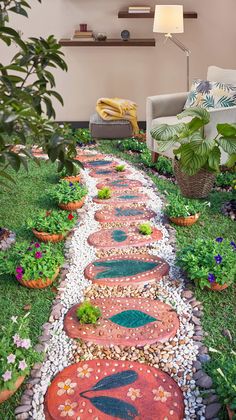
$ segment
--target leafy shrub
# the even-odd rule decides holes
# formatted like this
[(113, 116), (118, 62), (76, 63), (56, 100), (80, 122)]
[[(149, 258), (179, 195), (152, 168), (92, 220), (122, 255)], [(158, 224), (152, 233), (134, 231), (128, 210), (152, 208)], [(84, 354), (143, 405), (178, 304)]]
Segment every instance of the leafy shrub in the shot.
[(61, 180), (55, 187), (51, 192), (52, 197), (57, 200), (58, 203), (69, 204), (67, 203), (79, 201), (84, 197), (85, 197), (88, 191), (86, 187), (78, 183), (73, 183), (65, 180)]
[(149, 149), (145, 150), (142, 154), (141, 152), (140, 158), (141, 162), (146, 166), (149, 168), (154, 168), (155, 164), (152, 160), (152, 154)]
[(32, 242), (29, 244), (25, 242), (16, 245), (7, 252), (0, 252), (0, 274), (14, 274), (17, 280), (36, 280), (40, 278), (45, 281), (48, 278), (52, 278), (58, 268), (63, 262), (64, 258), (61, 249), (49, 243), (44, 243)]
[(157, 161), (155, 165), (155, 167), (160, 174), (172, 176), (174, 175), (174, 173), (171, 160), (168, 158), (164, 156), (159, 156)]
[(90, 131), (89, 129), (81, 129), (83, 128), (74, 130), (73, 135), (74, 138), (78, 144), (78, 145), (82, 146), (83, 145), (94, 143), (94, 142), (91, 136)]
[(235, 281), (236, 271), (236, 244), (220, 237), (214, 240), (208, 239), (196, 239), (194, 243), (185, 247), (178, 252), (178, 263), (187, 273), (188, 277), (196, 282), (201, 288), (208, 287), (215, 283), (220, 284), (218, 285), (229, 284)]
[(228, 172), (223, 172), (219, 174), (218, 174), (215, 182), (216, 186), (224, 188), (224, 187), (228, 187), (232, 186), (234, 180), (236, 180), (236, 176), (234, 173)]
[(152, 229), (151, 225), (149, 224), (151, 223), (142, 223), (144, 224), (140, 224), (139, 227), (139, 232), (144, 235), (151, 235), (153, 230)]
[(146, 144), (135, 139), (129, 138), (131, 139), (126, 139), (119, 142), (118, 144), (118, 148), (123, 151), (128, 150), (135, 152), (142, 152), (147, 148)]
[(98, 198), (101, 199), (107, 199), (111, 198), (111, 191), (109, 187), (106, 187), (102, 188), (102, 189), (98, 191)]
[(199, 200), (185, 198), (179, 194), (171, 194), (169, 195), (168, 196), (168, 203), (165, 208), (165, 214), (169, 217), (186, 217), (194, 215), (200, 212), (203, 208), (203, 204), (198, 201)]
[[(214, 382), (216, 385), (216, 392), (220, 397), (223, 403), (227, 404), (232, 411), (236, 413), (236, 357), (236, 353), (232, 351), (229, 358), (229, 356), (222, 357), (218, 366), (219, 366), (214, 372)], [(233, 418), (235, 420), (236, 418), (236, 414), (235, 414)]]
[(84, 301), (77, 309), (76, 314), (81, 324), (96, 324), (97, 320), (101, 317), (101, 311), (98, 307), (94, 306), (88, 301)]
[(54, 210), (50, 211), (42, 211), (28, 222), (28, 226), (32, 229), (34, 229), (40, 232), (44, 232), (53, 234), (64, 234), (72, 229), (75, 224), (77, 220), (77, 215), (72, 213), (68, 214), (68, 212), (62, 210), (60, 211)]
[(75, 176), (79, 174), (80, 173), (80, 169), (79, 166), (74, 165), (73, 171), (72, 173), (68, 171), (68, 169), (67, 168), (63, 168), (63, 169), (60, 173), (61, 178), (63, 178), (69, 176)]
[(125, 171), (125, 165), (117, 165), (115, 168), (115, 169), (117, 172), (121, 172)]

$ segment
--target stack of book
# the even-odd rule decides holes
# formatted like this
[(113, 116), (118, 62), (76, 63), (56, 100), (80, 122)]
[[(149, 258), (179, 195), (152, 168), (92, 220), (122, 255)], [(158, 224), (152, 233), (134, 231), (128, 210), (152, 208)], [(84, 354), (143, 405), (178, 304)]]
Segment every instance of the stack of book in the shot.
[(128, 12), (131, 13), (147, 13), (147, 14), (151, 12), (151, 7), (149, 6), (131, 6), (128, 8)]
[(94, 40), (93, 33), (92, 31), (83, 31), (75, 30), (74, 34), (72, 39), (75, 40), (87, 41), (91, 41)]

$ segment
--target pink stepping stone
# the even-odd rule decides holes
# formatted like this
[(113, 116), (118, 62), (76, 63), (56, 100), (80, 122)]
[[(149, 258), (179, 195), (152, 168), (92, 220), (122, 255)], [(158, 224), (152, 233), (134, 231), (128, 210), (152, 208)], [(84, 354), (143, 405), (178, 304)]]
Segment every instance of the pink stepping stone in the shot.
[(95, 170), (90, 171), (89, 175), (92, 177), (99, 178), (107, 179), (122, 178), (126, 177), (126, 175), (130, 174), (130, 171), (126, 169), (125, 171), (119, 172), (115, 170), (116, 169), (112, 167), (104, 168), (99, 167), (98, 169), (93, 169)]
[(95, 359), (77, 363), (67, 367), (56, 375), (48, 389), (45, 399), (45, 415), (47, 420), (60, 420), (64, 418), (74, 420), (115, 420), (119, 419), (130, 420), (182, 420), (184, 416), (184, 405), (182, 392), (174, 380), (167, 374), (158, 369), (137, 362)]
[(151, 235), (146, 235), (140, 234), (137, 226), (132, 227), (125, 227), (114, 229), (103, 229), (92, 234), (88, 238), (88, 243), (93, 246), (97, 248), (123, 248), (132, 246), (136, 247), (140, 246), (144, 246), (159, 240), (162, 239), (163, 236), (161, 231), (154, 227)]
[(108, 346), (111, 344), (125, 346), (144, 346), (148, 344), (163, 343), (175, 336), (179, 326), (179, 321), (176, 313), (169, 305), (157, 300), (134, 298), (108, 298), (104, 299), (98, 299), (92, 300), (93, 305), (99, 307), (102, 314), (96, 325), (90, 324), (80, 324), (76, 314), (77, 309), (80, 305), (76, 305), (71, 308), (67, 314), (64, 321), (64, 328), (68, 336), (97, 344)]
[(84, 153), (79, 153), (76, 157), (75, 159), (80, 161), (83, 162), (87, 162), (96, 160), (101, 159), (105, 158), (104, 157), (104, 155), (100, 154)]
[(97, 284), (112, 286), (126, 286), (130, 285), (137, 286), (143, 285), (160, 280), (163, 276), (167, 275), (169, 271), (169, 265), (162, 259), (156, 256), (139, 254), (141, 255), (136, 254), (131, 256), (127, 255), (117, 256), (112, 256), (105, 258), (99, 259), (88, 265), (85, 269), (85, 277)]
[(99, 189), (101, 189), (105, 187), (108, 187), (113, 190), (121, 190), (134, 189), (143, 187), (142, 183), (139, 181), (130, 179), (126, 178), (128, 179), (116, 179), (112, 181), (107, 182), (103, 181), (97, 184), (96, 187)]
[(125, 192), (119, 191), (121, 192), (113, 192), (111, 198), (109, 199), (100, 199), (96, 197), (93, 198), (93, 202), (98, 203), (96, 204), (111, 205), (127, 204), (132, 203), (144, 203), (148, 200), (148, 196), (144, 194), (139, 194), (138, 192), (132, 191)]
[(147, 209), (146, 206), (132, 207), (124, 206), (110, 207), (108, 206), (100, 210), (95, 213), (95, 219), (101, 223), (124, 222), (138, 222), (145, 220), (149, 220), (157, 215), (152, 211)]

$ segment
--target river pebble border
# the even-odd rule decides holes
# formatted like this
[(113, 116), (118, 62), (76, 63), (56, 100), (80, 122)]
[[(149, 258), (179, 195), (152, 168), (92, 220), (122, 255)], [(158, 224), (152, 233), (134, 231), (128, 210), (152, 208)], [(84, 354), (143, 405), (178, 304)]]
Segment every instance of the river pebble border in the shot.
[[(148, 196), (147, 207), (158, 215), (150, 221), (163, 232), (163, 239), (144, 248), (143, 251), (164, 258), (170, 265), (170, 274), (154, 285), (133, 289), (129, 287), (124, 288), (93, 285), (84, 276), (84, 268), (101, 255), (87, 243), (88, 236), (99, 229), (100, 225), (94, 218), (95, 212), (102, 207), (92, 202), (97, 191), (96, 187), (97, 179), (90, 177), (88, 168), (83, 171), (83, 176), (89, 191), (84, 208), (78, 211), (79, 215), (79, 223), (73, 230), (72, 234), (65, 243), (66, 262), (61, 271), (61, 279), (57, 295), (53, 303), (51, 314), (48, 322), (43, 325), (43, 333), (36, 348), (40, 352), (45, 352), (45, 358), (43, 364), (37, 363), (31, 371), (31, 376), (27, 379), (26, 389), (21, 399), (21, 405), (15, 409), (16, 420), (25, 420), (29, 419), (44, 420), (44, 398), (48, 387), (56, 374), (72, 363), (96, 358), (122, 360), (130, 360), (144, 362), (161, 369), (171, 375), (183, 391), (185, 407), (185, 420), (196, 419), (200, 420), (209, 419), (217, 419), (217, 414), (221, 407), (212, 388), (212, 380), (202, 369), (202, 364), (210, 359), (207, 348), (202, 344), (204, 333), (201, 327), (202, 304), (195, 300), (193, 292), (189, 289), (175, 264), (175, 230), (164, 220), (162, 212), (162, 200), (154, 184), (144, 173), (121, 160), (116, 158), (119, 164), (125, 164), (130, 173), (126, 177), (141, 181), (143, 185), (143, 190)], [(73, 305), (84, 300), (85, 296), (91, 298), (115, 296), (121, 296), (157, 298), (173, 307), (179, 316), (180, 328), (175, 337), (168, 342), (142, 347), (129, 347), (115, 346), (105, 347), (77, 341), (67, 337), (63, 329), (63, 320), (66, 313)], [(106, 155), (106, 160), (114, 157)], [(139, 247), (138, 252), (143, 252)]]

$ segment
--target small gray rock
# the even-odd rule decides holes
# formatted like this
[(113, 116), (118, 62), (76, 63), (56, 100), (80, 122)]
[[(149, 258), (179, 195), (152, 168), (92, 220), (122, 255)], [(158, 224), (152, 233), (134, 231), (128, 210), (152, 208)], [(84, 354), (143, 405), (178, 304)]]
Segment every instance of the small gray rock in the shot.
[(18, 406), (15, 410), (15, 415), (23, 413), (26, 413), (31, 410), (32, 406), (30, 405), (21, 405), (23, 406)]
[(209, 353), (208, 352), (208, 348), (206, 346), (202, 345), (203, 346), (199, 347), (199, 354), (201, 355)]
[(200, 379), (201, 377), (205, 375), (205, 374), (202, 370), (198, 370), (195, 374), (194, 372), (193, 378), (196, 380)]
[(26, 412), (24, 413), (23, 413), (16, 415), (16, 420), (28, 420), (30, 417), (28, 413)]
[(203, 403), (207, 405), (208, 404), (210, 404), (214, 402), (218, 402), (218, 396), (215, 394), (211, 394), (213, 395), (208, 396), (210, 397), (204, 398)]
[(211, 388), (213, 383), (211, 378), (206, 374), (204, 373), (196, 382), (197, 386), (201, 387), (202, 388)]
[(197, 318), (198, 317), (192, 316), (192, 322), (196, 325), (201, 325), (201, 321)]
[(206, 407), (205, 414), (205, 418), (208, 419), (213, 419), (218, 413), (221, 408), (221, 404), (217, 403), (212, 403), (214, 404), (211, 404)]
[(193, 292), (189, 290), (186, 290), (182, 292), (182, 297), (186, 298), (187, 299), (191, 299), (193, 296)]
[(206, 363), (210, 361), (211, 359), (211, 357), (207, 354), (199, 354), (198, 358), (201, 363)]
[(200, 370), (202, 366), (200, 362), (196, 360), (195, 362), (194, 360), (193, 366), (196, 370)]

